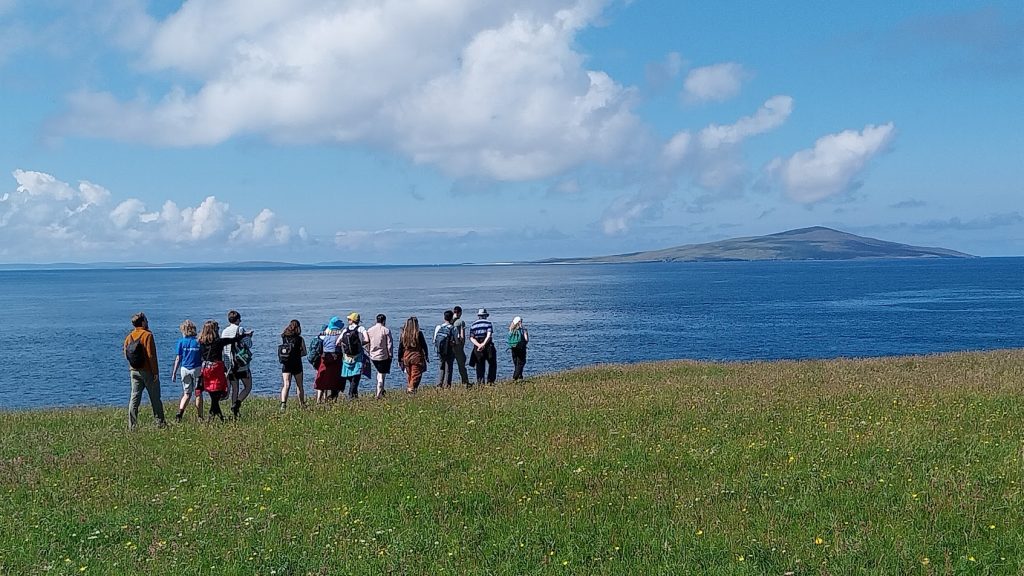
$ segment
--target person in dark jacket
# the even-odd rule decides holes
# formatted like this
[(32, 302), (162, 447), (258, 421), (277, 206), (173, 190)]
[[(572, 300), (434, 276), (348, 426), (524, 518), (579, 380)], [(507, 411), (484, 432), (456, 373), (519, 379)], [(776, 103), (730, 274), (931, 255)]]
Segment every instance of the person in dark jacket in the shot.
[(295, 382), (300, 404), (305, 409), (306, 403), (303, 382), (303, 360), (307, 354), (306, 346), (301, 334), (301, 326), (298, 320), (293, 319), (283, 331), (281, 336), (282, 340), (282, 347), (291, 351), (289, 355), (282, 357), (279, 353), (279, 359), (282, 365), (282, 387), (280, 397), (280, 410), (285, 411), (292, 378)]

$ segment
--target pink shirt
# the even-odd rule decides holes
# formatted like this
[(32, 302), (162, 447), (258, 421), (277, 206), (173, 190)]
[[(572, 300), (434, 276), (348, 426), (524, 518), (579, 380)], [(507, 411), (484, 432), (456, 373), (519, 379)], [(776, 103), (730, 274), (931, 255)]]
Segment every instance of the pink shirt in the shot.
[(381, 324), (376, 324), (366, 331), (369, 340), (368, 355), (371, 360), (385, 360), (392, 357), (394, 345), (390, 329)]

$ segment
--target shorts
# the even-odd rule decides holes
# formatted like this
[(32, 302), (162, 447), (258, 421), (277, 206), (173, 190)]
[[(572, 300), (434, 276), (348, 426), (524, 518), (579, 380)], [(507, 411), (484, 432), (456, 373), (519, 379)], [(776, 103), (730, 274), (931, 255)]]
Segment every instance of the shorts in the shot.
[(227, 375), (229, 380), (242, 380), (247, 378), (251, 378), (251, 373), (248, 366), (243, 369), (238, 371), (231, 370)]
[(191, 369), (182, 367), (180, 370), (180, 376), (183, 394), (188, 395), (192, 395), (194, 392), (198, 382), (200, 369), (195, 367)]
[(298, 358), (282, 364), (282, 374), (303, 375), (303, 367), (301, 358)]
[(383, 374), (385, 375), (389, 374), (392, 364), (392, 358), (388, 358), (383, 360), (371, 360), (372, 364), (379, 374)]

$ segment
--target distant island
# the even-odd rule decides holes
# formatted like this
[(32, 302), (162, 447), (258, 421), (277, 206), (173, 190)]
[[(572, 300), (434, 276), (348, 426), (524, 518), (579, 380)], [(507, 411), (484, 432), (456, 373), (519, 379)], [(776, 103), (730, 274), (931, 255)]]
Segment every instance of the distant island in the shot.
[(908, 245), (855, 235), (825, 227), (815, 226), (763, 236), (736, 238), (707, 243), (680, 246), (658, 250), (596, 257), (547, 259), (537, 262), (551, 264), (669, 262), (759, 261), (768, 260), (848, 260), (894, 258), (973, 258), (974, 256), (949, 249)]

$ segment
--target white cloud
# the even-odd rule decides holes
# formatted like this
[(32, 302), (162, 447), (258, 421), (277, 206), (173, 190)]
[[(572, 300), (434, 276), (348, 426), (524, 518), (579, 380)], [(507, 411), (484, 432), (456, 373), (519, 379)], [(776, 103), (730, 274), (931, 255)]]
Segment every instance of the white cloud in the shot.
[(727, 125), (717, 125), (713, 124), (705, 128), (700, 132), (699, 137), (702, 147), (706, 149), (712, 149), (724, 146), (737, 144), (750, 137), (770, 131), (782, 125), (791, 114), (793, 106), (793, 100), (790, 96), (781, 95), (769, 98), (754, 115), (741, 118), (733, 124)]
[(887, 149), (895, 134), (892, 122), (882, 125), (868, 125), (862, 131), (848, 130), (819, 138), (812, 149), (801, 150), (787, 159), (777, 158), (770, 162), (767, 168), (768, 173), (783, 185), (787, 195), (796, 202), (810, 204), (844, 193), (856, 186), (858, 176), (864, 171), (871, 159)]
[(195, 207), (179, 207), (174, 201), (165, 201), (159, 210), (149, 211), (145, 203), (135, 198), (116, 200), (110, 190), (85, 180), (75, 186), (42, 172), (15, 170), (12, 174), (17, 184), (14, 191), (0, 195), (0, 244), (5, 246), (4, 255), (15, 254), (23, 258), (46, 259), (62, 259), (70, 257), (113, 259), (126, 256), (141, 257), (168, 246), (220, 246), (226, 248), (232, 243), (242, 242), (269, 245), (287, 244), (291, 239), (290, 227), (278, 222), (273, 212), (267, 209), (261, 211), (251, 221), (231, 211), (229, 205), (210, 195)]
[(696, 68), (690, 71), (684, 81), (684, 88), (683, 95), (685, 100), (692, 103), (725, 101), (739, 94), (743, 82), (749, 77), (749, 73), (738, 63), (729, 62)]
[(633, 112), (634, 90), (619, 85), (604, 72), (586, 69), (584, 57), (574, 49), (577, 33), (593, 24), (609, 0), (461, 0), (430, 2), (339, 0), (331, 3), (309, 0), (267, 0), (257, 3), (234, 0), (189, 0), (174, 14), (153, 26), (150, 40), (141, 47), (144, 68), (156, 73), (169, 69), (195, 81), (196, 89), (174, 88), (155, 101), (145, 98), (123, 101), (107, 92), (81, 92), (70, 96), (70, 110), (59, 124), (64, 133), (177, 146), (214, 145), (239, 135), (258, 134), (279, 142), (332, 142), (386, 145), (421, 163), (435, 165), (456, 176), (518, 181), (552, 176), (587, 163), (622, 158), (647, 133)]

